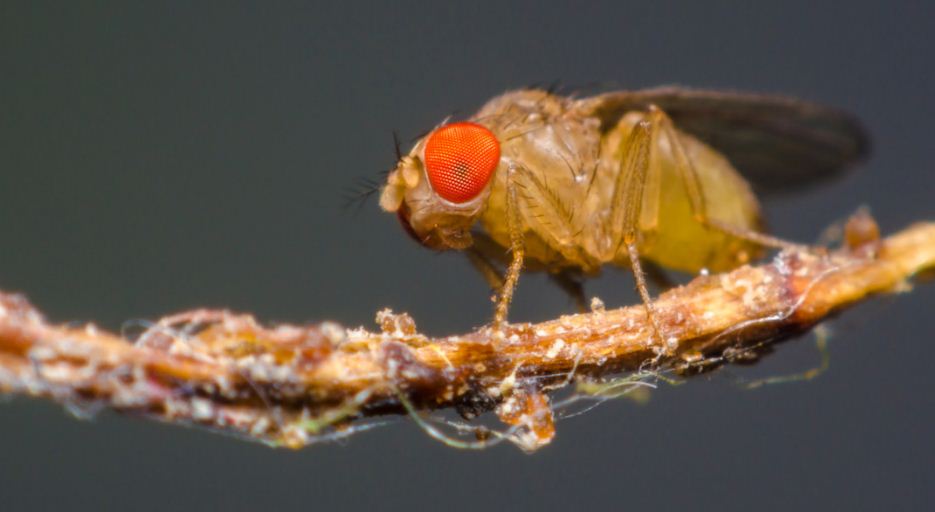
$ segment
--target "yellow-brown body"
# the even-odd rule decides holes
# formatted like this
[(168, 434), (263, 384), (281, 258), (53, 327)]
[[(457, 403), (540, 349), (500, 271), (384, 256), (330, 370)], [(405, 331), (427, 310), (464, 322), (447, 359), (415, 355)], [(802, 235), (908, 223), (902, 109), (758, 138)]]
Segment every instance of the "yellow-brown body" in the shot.
[[(785, 97), (665, 87), (638, 91), (619, 91), (578, 99), (535, 89), (514, 90), (494, 98), (466, 121), (439, 126), (419, 141), (390, 174), (379, 201), (384, 210), (397, 213), (408, 232), (426, 247), (465, 250), (492, 285), (501, 289), (494, 326), (503, 323), (522, 266), (550, 270), (583, 301), (579, 286), (562, 277), (569, 268), (595, 275), (606, 264), (631, 267), (651, 319), (651, 303), (640, 266), (641, 258), (667, 268), (689, 272), (726, 270), (757, 258), (764, 246), (787, 247), (793, 244), (763, 234), (758, 202), (745, 176), (779, 189), (824, 179), (866, 154), (866, 138), (858, 122), (841, 111)], [(510, 260), (505, 278), (500, 277), (489, 260)]]
[[(519, 186), (519, 211), (527, 257), (553, 268), (573, 266), (591, 274), (607, 263), (629, 267), (630, 260), (611, 223), (615, 184), (621, 180), (621, 146), (639, 119), (640, 113), (625, 114), (610, 131), (602, 131), (599, 120), (580, 110), (581, 103), (539, 91), (522, 91), (505, 94), (489, 102), (471, 119), (490, 128), (501, 139), (502, 157), (479, 221), (492, 240), (505, 247), (511, 246), (507, 217), (507, 183), (510, 165), (515, 169), (512, 176)], [(638, 247), (640, 256), (668, 268), (692, 272), (705, 268), (720, 271), (750, 260), (761, 250), (753, 243), (710, 229), (695, 220), (687, 192), (679, 174), (671, 146), (662, 142), (653, 152), (641, 206)], [(747, 183), (720, 153), (689, 135), (677, 131), (700, 180), (709, 217), (738, 227), (758, 231), (761, 225), (758, 204)]]

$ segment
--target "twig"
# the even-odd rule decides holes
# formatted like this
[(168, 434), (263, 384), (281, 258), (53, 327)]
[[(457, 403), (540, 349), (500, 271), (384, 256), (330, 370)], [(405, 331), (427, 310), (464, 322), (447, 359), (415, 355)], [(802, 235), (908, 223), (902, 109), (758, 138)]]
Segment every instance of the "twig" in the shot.
[[(907, 279), (935, 266), (935, 223), (917, 224), (881, 242), (871, 218), (858, 214), (847, 224), (845, 248), (830, 252), (819, 250), (780, 253), (770, 264), (743, 267), (726, 274), (699, 277), (690, 283), (662, 294), (654, 304), (659, 323), (669, 346), (655, 346), (642, 306), (565, 316), (538, 324), (507, 325), (501, 337), (486, 327), (468, 334), (434, 339), (419, 334), (410, 316), (383, 311), (377, 315), (380, 332), (344, 328), (335, 324), (263, 327), (250, 316), (223, 311), (199, 310), (165, 317), (132, 342), (89, 325), (79, 328), (50, 324), (22, 296), (0, 293), (0, 391), (50, 398), (72, 406), (97, 405), (178, 423), (197, 424), (292, 448), (365, 428), (367, 417), (453, 408), (467, 418), (492, 410), (510, 427), (504, 434), (459, 423), (456, 428), (476, 434), (481, 441), (462, 444), (474, 447), (499, 438), (508, 439), (530, 451), (550, 441), (554, 434), (550, 391), (573, 383), (593, 385), (630, 372), (641, 372), (610, 383), (605, 389), (639, 384), (641, 376), (669, 371), (690, 374), (756, 353), (752, 350), (799, 333), (844, 307), (873, 294), (908, 290)], [(442, 436), (421, 417), (417, 419), (436, 435)]]

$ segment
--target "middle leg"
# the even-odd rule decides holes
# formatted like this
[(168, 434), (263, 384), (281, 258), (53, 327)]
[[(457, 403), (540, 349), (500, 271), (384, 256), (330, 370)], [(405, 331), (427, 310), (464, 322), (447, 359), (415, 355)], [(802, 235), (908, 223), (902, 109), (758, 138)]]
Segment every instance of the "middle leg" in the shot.
[(615, 183), (609, 220), (611, 242), (616, 252), (621, 248), (625, 248), (641, 299), (644, 305), (653, 336), (660, 350), (668, 351), (657, 317), (642, 268), (637, 244), (639, 240), (641, 219), (647, 217), (643, 209), (653, 210), (657, 208), (658, 197), (653, 197), (644, 205), (645, 194), (658, 194), (658, 176), (650, 176), (653, 150), (658, 134), (658, 125), (643, 117), (631, 130), (620, 146), (621, 163)]

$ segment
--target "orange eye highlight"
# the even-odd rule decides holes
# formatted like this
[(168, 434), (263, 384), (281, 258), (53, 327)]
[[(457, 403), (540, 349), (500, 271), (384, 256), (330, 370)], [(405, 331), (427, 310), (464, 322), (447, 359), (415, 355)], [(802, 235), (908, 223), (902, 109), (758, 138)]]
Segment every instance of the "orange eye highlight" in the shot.
[(435, 192), (446, 200), (455, 203), (463, 203), (475, 198), (488, 183), (499, 162), (500, 156), (500, 145), (492, 132), (479, 124), (468, 122), (459, 122), (446, 125), (434, 131), (427, 140), (424, 151), (425, 166), (430, 183)]

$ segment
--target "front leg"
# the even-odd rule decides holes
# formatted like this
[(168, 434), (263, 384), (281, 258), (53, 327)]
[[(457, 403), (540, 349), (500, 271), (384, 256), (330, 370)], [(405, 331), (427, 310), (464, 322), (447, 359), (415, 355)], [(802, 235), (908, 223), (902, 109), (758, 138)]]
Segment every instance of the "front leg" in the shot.
[[(546, 176), (521, 166), (510, 165), (506, 181), (506, 213), (509, 232), (511, 259), (498, 300), (494, 321), (495, 328), (499, 329), (506, 320), (507, 312), (526, 252), (525, 242), (523, 233), (528, 230), (534, 233), (553, 253), (547, 259), (555, 258), (564, 263), (569, 263), (589, 270), (596, 265), (580, 245), (580, 236), (584, 229), (577, 214), (578, 204), (563, 197), (560, 191), (550, 185)], [(554, 281), (564, 290), (570, 294), (580, 308), (586, 307), (582, 288), (563, 276), (552, 276)], [(549, 262), (543, 262), (548, 268)]]
[[(472, 267), (479, 272), (493, 292), (499, 294), (505, 283), (504, 268), (510, 263), (510, 259), (502, 246), (498, 244), (485, 233), (473, 231), (472, 236), (474, 243), (464, 251)], [(587, 312), (589, 308), (585, 295), (582, 281), (583, 277), (579, 270), (571, 267), (551, 268), (546, 266), (535, 270), (541, 270), (546, 272), (550, 282), (554, 284), (572, 300), (579, 312)]]
[(508, 311), (523, 264), (525, 251), (515, 180), (515, 168), (512, 164), (508, 169), (506, 182), (507, 202), (506, 212), (510, 236), (510, 243), (511, 261), (506, 274), (505, 279), (498, 298), (493, 323), (493, 330), (498, 333), (502, 333), (503, 326), (506, 322)]

